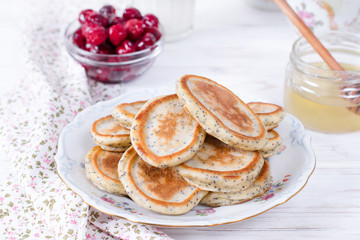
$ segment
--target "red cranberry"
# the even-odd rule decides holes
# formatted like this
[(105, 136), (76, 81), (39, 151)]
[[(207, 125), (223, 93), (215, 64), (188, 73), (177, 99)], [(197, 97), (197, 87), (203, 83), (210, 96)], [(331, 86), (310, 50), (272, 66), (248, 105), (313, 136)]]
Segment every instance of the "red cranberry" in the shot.
[(113, 82), (117, 82), (121, 81), (128, 75), (129, 69), (128, 67), (117, 67), (117, 68), (111, 71), (109, 75), (109, 80)]
[(81, 24), (85, 23), (85, 20), (86, 22), (88, 16), (92, 13), (94, 12), (94, 11), (90, 9), (86, 9), (86, 10), (81, 11), (79, 15), (78, 19)]
[(98, 49), (98, 46), (90, 43), (86, 43), (85, 48), (85, 50), (93, 53), (97, 53)]
[(88, 17), (87, 16), (86, 22), (92, 23), (103, 27), (107, 27), (109, 23), (108, 19), (106, 18), (102, 15), (96, 12), (91, 13)]
[(94, 52), (94, 50), (97, 46), (93, 44), (90, 43), (86, 43), (85, 48), (85, 50), (90, 52)]
[(122, 17), (116, 16), (112, 19), (110, 24), (113, 25), (118, 24), (122, 24), (122, 26), (125, 22), (125, 21)]
[(156, 43), (156, 38), (152, 33), (148, 32), (146, 32), (142, 38), (142, 39), (145, 43), (147, 46), (151, 46), (154, 45), (155, 41)]
[(139, 51), (143, 50), (149, 47), (147, 45), (143, 40), (138, 40), (137, 42), (136, 40), (135, 47), (137, 51)]
[(135, 51), (135, 47), (131, 41), (129, 40), (124, 40), (116, 49), (116, 53), (119, 54), (124, 54), (131, 53)]
[(106, 42), (99, 45), (98, 48), (99, 46), (98, 53), (101, 54), (113, 54), (114, 52), (112, 45), (108, 42), (106, 40)]
[(117, 25), (112, 25), (108, 30), (110, 42), (115, 46), (119, 45), (121, 41), (125, 39), (127, 36), (127, 32), (121, 24), (115, 24)]
[(88, 32), (91, 27), (95, 27), (96, 25), (91, 23), (85, 22), (81, 27), (82, 35), (85, 37), (86, 36)]
[(146, 32), (152, 33), (155, 37), (156, 39), (156, 41), (160, 39), (162, 35), (158, 29), (154, 27), (150, 27), (146, 29)]
[(124, 10), (123, 14), (123, 18), (125, 21), (131, 19), (141, 19), (142, 17), (142, 16), (139, 10), (135, 8), (128, 8)]
[(76, 30), (73, 35), (73, 41), (78, 47), (83, 49), (85, 48), (85, 44), (86, 40), (82, 33), (82, 32), (81, 28), (80, 28)]
[(109, 21), (115, 17), (116, 15), (116, 11), (114, 7), (110, 5), (104, 5), (99, 11), (99, 13), (109, 20)]
[(89, 43), (86, 43), (85, 47), (85, 51), (86, 50), (93, 53), (100, 54), (112, 54), (113, 51), (111, 45), (109, 43), (105, 42), (97, 46), (97, 45)]
[(104, 68), (95, 68), (89, 69), (91, 70), (87, 72), (90, 77), (94, 78), (96, 80), (104, 82), (108, 82), (109, 80), (109, 71), (108, 69), (103, 67)]
[(152, 27), (156, 27), (157, 29), (159, 22), (159, 21), (157, 17), (155, 15), (151, 14), (146, 14), (143, 18), (142, 20), (144, 24), (144, 28)]
[(136, 40), (140, 38), (144, 31), (143, 26), (143, 24), (141, 20), (135, 19), (130, 19), (125, 23), (124, 27), (131, 39)]
[(107, 36), (105, 28), (97, 25), (92, 25), (84, 24), (82, 27), (82, 32), (88, 42), (95, 45), (100, 45), (100, 44), (105, 42), (107, 38)]

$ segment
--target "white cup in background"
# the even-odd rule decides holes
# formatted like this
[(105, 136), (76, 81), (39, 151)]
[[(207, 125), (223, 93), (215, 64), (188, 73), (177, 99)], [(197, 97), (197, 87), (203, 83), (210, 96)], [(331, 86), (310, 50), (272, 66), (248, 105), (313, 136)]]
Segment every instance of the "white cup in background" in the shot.
[(195, 0), (133, 0), (133, 6), (139, 9), (142, 14), (152, 13), (158, 17), (160, 22), (164, 28), (165, 34), (165, 42), (171, 42), (181, 40), (189, 36), (193, 31), (194, 20), (195, 10)]

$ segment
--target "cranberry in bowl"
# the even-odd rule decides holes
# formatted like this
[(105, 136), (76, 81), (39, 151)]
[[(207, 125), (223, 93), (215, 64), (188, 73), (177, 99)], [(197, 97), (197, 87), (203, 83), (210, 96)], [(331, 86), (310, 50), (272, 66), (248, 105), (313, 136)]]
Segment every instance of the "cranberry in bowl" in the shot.
[(84, 67), (87, 77), (94, 80), (109, 83), (116, 83), (129, 81), (141, 75), (149, 69), (163, 48), (163, 30), (156, 17), (152, 14), (142, 15), (136, 8), (128, 8), (121, 12), (117, 12), (111, 5), (106, 5), (98, 11), (90, 9), (83, 10), (79, 15), (78, 19), (69, 24), (65, 31), (65, 45), (67, 50), (71, 56), (73, 58)]

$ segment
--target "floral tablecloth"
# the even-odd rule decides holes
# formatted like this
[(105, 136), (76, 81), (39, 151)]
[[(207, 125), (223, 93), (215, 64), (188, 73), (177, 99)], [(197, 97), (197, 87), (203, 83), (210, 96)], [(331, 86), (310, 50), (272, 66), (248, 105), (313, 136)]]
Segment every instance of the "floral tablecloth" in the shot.
[(54, 156), (57, 150), (57, 141), (60, 133), (64, 126), (74, 118), (78, 112), (98, 101), (104, 100), (120, 95), (122, 90), (121, 85), (108, 85), (87, 81), (83, 69), (69, 57), (64, 47), (63, 40), (63, 33), (67, 24), (75, 18), (80, 10), (86, 8), (98, 8), (102, 6), (94, 1), (56, 1), (35, 0), (23, 2), (28, 6), (20, 6), (24, 9), (22, 26), (27, 72), (19, 86), (0, 99), (0, 142), (9, 157), (14, 170), (8, 177), (6, 182), (1, 184), (0, 193), (0, 235), (8, 239), (165, 239), (170, 239), (155, 227), (132, 223), (125, 220), (104, 214), (89, 206), (66, 186), (56, 174)]

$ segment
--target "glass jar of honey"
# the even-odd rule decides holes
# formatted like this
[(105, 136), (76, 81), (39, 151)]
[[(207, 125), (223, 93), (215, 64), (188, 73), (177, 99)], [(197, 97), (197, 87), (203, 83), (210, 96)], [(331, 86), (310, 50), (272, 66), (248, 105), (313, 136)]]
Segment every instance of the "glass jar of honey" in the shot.
[(306, 128), (313, 130), (322, 132), (337, 133), (351, 132), (360, 130), (360, 35), (342, 32), (328, 32), (317, 36), (322, 43), (330, 52), (337, 61), (341, 64), (345, 71), (336, 71), (330, 70), (320, 57), (313, 49), (307, 41), (302, 37), (294, 43), (286, 71), (284, 95), (284, 106), (287, 111), (298, 118), (302, 122)]

